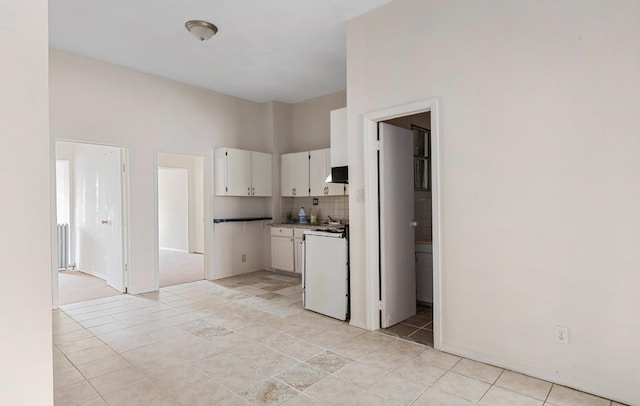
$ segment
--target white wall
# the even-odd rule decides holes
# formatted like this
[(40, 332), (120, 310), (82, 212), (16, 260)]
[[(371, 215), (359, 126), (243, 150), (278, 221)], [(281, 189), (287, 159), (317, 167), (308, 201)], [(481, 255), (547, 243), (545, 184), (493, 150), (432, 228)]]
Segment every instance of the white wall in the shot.
[(168, 168), (158, 167), (158, 213), (159, 247), (162, 249), (167, 249), (185, 252), (189, 252), (189, 187), (188, 170), (183, 168)]
[[(610, 2), (592, 0), (534, 1), (397, 0), (348, 23), (348, 115), (353, 322), (364, 324), (364, 204), (353, 191), (364, 188), (362, 114), (433, 97), (439, 98), (442, 250), (442, 336), (444, 349), (482, 359), (634, 404), (640, 403), (640, 374), (637, 342), (640, 335), (639, 255), (640, 235), (640, 182), (640, 126), (637, 119), (640, 103), (639, 2), (619, 0)], [(554, 344), (554, 324), (570, 327), (570, 345)]]
[[(101, 143), (125, 147), (128, 157), (129, 223), (129, 292), (138, 293), (157, 289), (159, 282), (155, 275), (157, 242), (155, 201), (157, 152), (167, 152), (202, 156), (204, 160), (205, 188), (208, 204), (205, 210), (205, 253), (214, 253), (213, 217), (265, 216), (272, 212), (272, 198), (213, 197), (213, 148), (228, 147), (271, 152), (272, 138), (267, 118), (270, 112), (265, 104), (260, 104), (145, 74), (88, 58), (56, 50), (50, 50), (51, 138), (57, 138)], [(211, 255), (205, 261), (205, 275), (209, 278), (214, 277), (214, 262)], [(263, 242), (254, 249), (263, 253)]]
[(204, 216), (204, 159), (200, 156), (195, 156), (179, 154), (158, 153), (158, 166), (166, 168), (185, 168), (188, 172), (188, 226), (189, 230), (188, 241), (188, 252), (204, 253), (204, 235), (205, 231)]
[(292, 137), (291, 150), (286, 152), (296, 152), (328, 148), (330, 145), (330, 111), (341, 108), (346, 107), (346, 91), (340, 91), (301, 102), (292, 105), (292, 114), (291, 125)]
[[(53, 405), (51, 323), (51, 269), (54, 264), (51, 254), (51, 241), (54, 221), (55, 205), (50, 198), (50, 190), (55, 164), (52, 159), (48, 135), (48, 83), (47, 68), (48, 27), (47, 0), (27, 0), (18, 2), (3, 2), (0, 6), (0, 59), (2, 63), (0, 110), (0, 133), (4, 142), (0, 152), (0, 181), (4, 196), (0, 204), (0, 254), (5, 272), (0, 288), (0, 319), (3, 323), (0, 344), (0, 404), (13, 405)], [(29, 34), (25, 36), (25, 27), (29, 27)]]

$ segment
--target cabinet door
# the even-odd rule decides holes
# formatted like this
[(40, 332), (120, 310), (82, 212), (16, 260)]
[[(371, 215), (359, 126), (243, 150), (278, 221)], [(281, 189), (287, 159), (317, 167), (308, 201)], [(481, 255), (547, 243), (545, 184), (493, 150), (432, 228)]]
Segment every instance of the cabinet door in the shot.
[(348, 165), (347, 146), (347, 107), (335, 110), (330, 112), (330, 134), (331, 156), (331, 164), (328, 166), (344, 166)]
[(322, 196), (327, 195), (326, 183), (325, 180), (328, 175), (326, 163), (327, 161), (327, 150), (323, 149), (308, 152), (310, 156), (309, 161), (309, 182), (310, 196)]
[(281, 196), (309, 196), (309, 152), (305, 152), (286, 154), (281, 155)]
[(249, 151), (227, 148), (226, 153), (227, 189), (227, 195), (232, 196), (251, 196), (251, 152)]
[(272, 268), (282, 270), (293, 272), (294, 270), (294, 239), (291, 237), (271, 237), (271, 260)]
[(251, 152), (251, 167), (252, 189), (252, 196), (272, 196), (272, 154), (257, 152)]
[(215, 196), (223, 196), (227, 195), (227, 168), (226, 170), (227, 163), (226, 154), (227, 148), (220, 148), (215, 150)]
[[(345, 194), (344, 184), (332, 183), (326, 183), (326, 195), (333, 196), (340, 196)], [(330, 149), (326, 149), (326, 171), (328, 176), (331, 171), (331, 153)], [(326, 181), (326, 176), (325, 179)]]
[(303, 243), (302, 245), (303, 240), (300, 238), (295, 238), (294, 241), (295, 246), (294, 249), (294, 272), (298, 273), (302, 273), (303, 264), (302, 263), (302, 255)]

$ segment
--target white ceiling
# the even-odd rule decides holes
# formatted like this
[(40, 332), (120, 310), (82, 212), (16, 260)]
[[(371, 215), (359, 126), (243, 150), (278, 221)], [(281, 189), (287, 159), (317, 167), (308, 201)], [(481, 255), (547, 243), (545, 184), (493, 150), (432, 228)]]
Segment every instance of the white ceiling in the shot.
[[(141, 71), (259, 102), (274, 100), (293, 103), (341, 90), (346, 89), (346, 60), (345, 21), (392, 0), (88, 0), (49, 0), (50, 46)], [(185, 22), (192, 19), (208, 20), (219, 27), (218, 35), (203, 43), (191, 36), (184, 26)]]

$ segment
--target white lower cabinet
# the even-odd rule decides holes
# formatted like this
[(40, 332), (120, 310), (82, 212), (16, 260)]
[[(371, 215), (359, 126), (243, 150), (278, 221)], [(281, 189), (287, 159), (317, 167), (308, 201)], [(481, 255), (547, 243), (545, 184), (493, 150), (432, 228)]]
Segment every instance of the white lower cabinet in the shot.
[(303, 259), (302, 255), (303, 249), (303, 239), (304, 229), (300, 228), (296, 228), (294, 231), (294, 272), (298, 273), (302, 273), (303, 263)]
[(294, 247), (293, 228), (285, 228), (271, 227), (271, 260), (272, 268), (292, 272), (294, 271)]
[(304, 228), (271, 227), (271, 264), (272, 268), (291, 272), (302, 273), (303, 261), (302, 257)]

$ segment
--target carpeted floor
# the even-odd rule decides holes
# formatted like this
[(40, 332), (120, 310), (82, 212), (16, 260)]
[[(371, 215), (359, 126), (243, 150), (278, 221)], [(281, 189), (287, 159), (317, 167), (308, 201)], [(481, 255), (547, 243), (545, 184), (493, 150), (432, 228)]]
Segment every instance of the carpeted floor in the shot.
[(62, 305), (80, 302), (90, 300), (120, 295), (118, 291), (107, 285), (105, 280), (85, 273), (80, 271), (58, 271), (59, 289), (59, 304)]
[(160, 287), (170, 286), (192, 282), (204, 279), (204, 254), (185, 253), (161, 249), (159, 251), (159, 267)]

